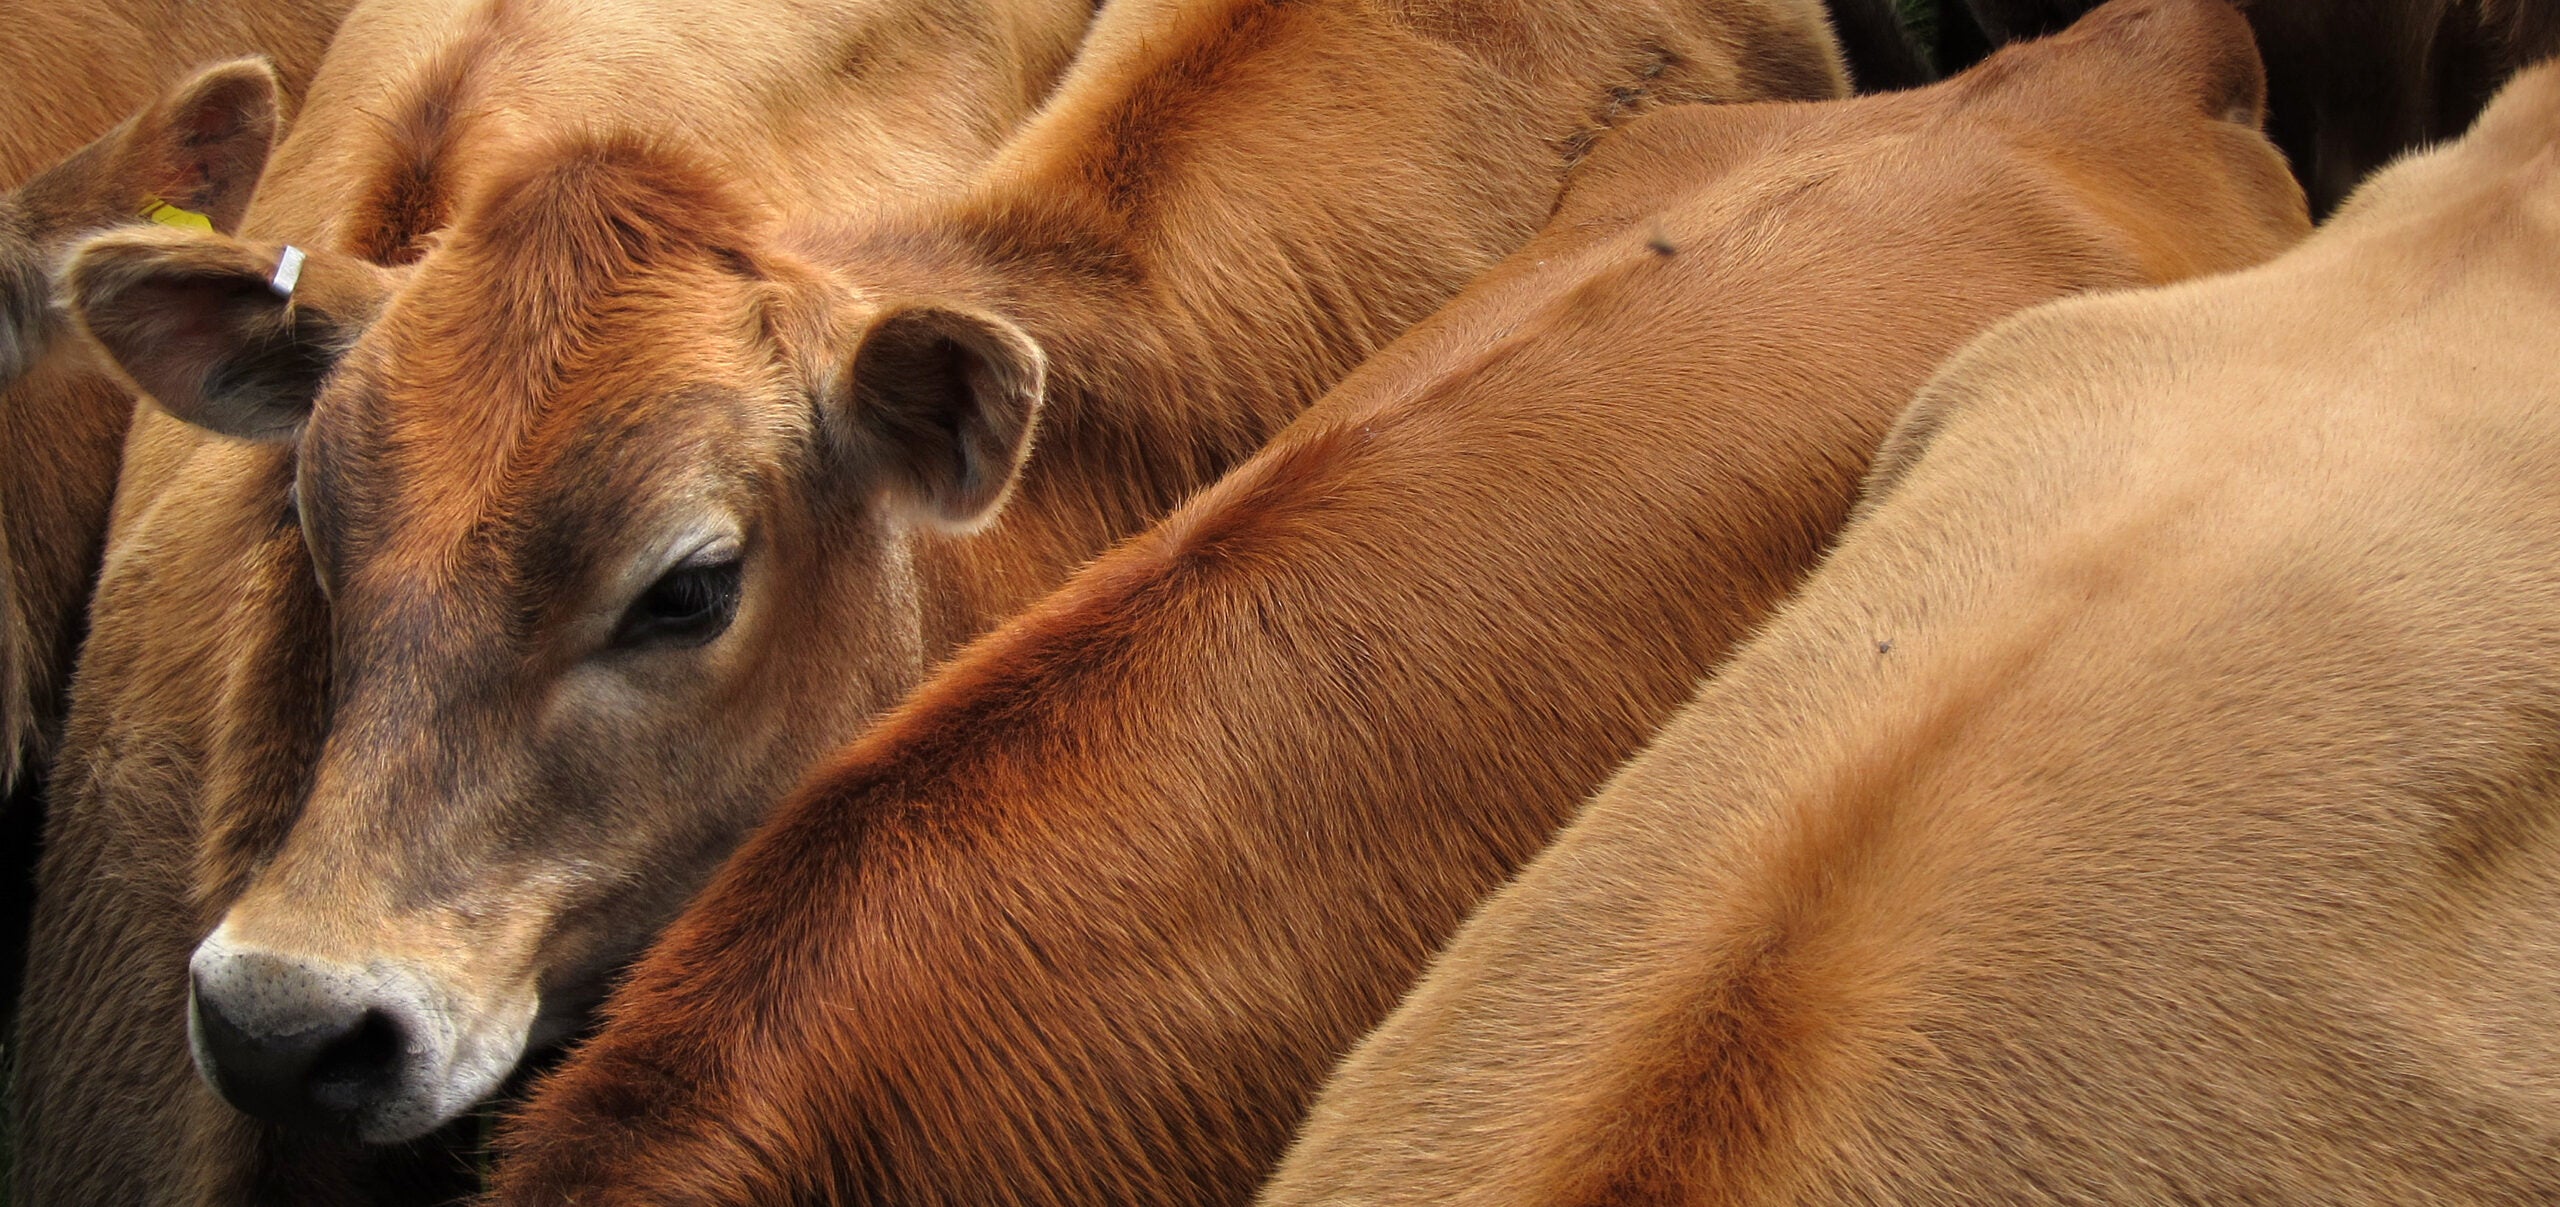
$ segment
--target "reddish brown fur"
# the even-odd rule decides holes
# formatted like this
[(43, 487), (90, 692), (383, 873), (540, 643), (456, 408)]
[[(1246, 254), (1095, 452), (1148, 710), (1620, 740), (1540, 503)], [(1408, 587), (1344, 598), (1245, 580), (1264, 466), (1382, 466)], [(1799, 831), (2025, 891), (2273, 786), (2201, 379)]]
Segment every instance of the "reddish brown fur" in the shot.
[[(157, 960), (213, 923), (334, 955), (412, 959), (469, 995), (518, 994), (531, 983), (563, 1018), (790, 782), (959, 641), (1239, 458), (1322, 387), (1521, 238), (1547, 209), (1580, 133), (1651, 99), (1832, 94), (1841, 81), (1815, 5), (1468, 7), (1423, 30), (1355, 4), (1239, 3), (1115, 8), (1051, 110), (962, 199), (886, 221), (801, 220), (796, 232), (726, 243), (720, 207), (628, 190), (688, 155), (682, 139), (512, 141), (510, 123), (452, 140), (498, 183), (611, 206), (608, 245), (580, 245), (596, 278), (525, 250), (604, 229), (556, 217), (523, 228), (472, 218), (471, 187), (434, 185), (459, 201), (312, 412), (297, 474), (331, 604), (325, 717), (313, 718), (324, 660), (282, 626), (320, 611), (310, 583), (243, 581), (244, 549), (275, 540), (283, 457), (205, 445), (144, 454), (122, 501), (135, 536), (131, 599), (102, 600), (80, 708), (94, 719), (81, 791), (118, 803), (59, 859), (64, 868), (187, 813), (201, 775), (191, 888), (179, 927), (147, 940)], [(1040, 344), (1050, 371), (1034, 457), (1003, 516), (964, 541), (882, 517), (873, 481), (845, 483), (830, 384), (886, 300), (917, 296), (1002, 314)], [(545, 728), (536, 710), (560, 664), (600, 547), (648, 525), (698, 470), (755, 507), (760, 554), (734, 654), (649, 721)], [(41, 1082), (174, 1010), (177, 986), (152, 983), (125, 1009), (68, 993), (51, 1025), (86, 1028)], [(161, 607), (203, 602), (172, 574), (213, 547), (228, 550), (214, 598), (251, 619), (244, 634), (168, 633)], [(272, 190), (271, 231), (333, 230), (323, 247), (375, 246), (312, 206), (323, 190)], [(861, 213), (818, 181), (781, 181), (738, 204), (811, 214)], [(276, 178), (367, 158), (332, 151), (346, 135), (298, 133), (278, 154)], [(94, 244), (82, 258), (102, 286), (171, 249), (132, 239)], [(62, 904), (63, 933), (136, 910), (94, 898)], [(248, 1129), (216, 1113), (205, 1157), (218, 1170)], [(125, 781), (173, 745), (174, 788)], [(195, 516), (205, 498), (255, 505)], [(492, 320), (533, 306), (531, 329)], [(164, 1061), (172, 1035), (143, 1030)]]
[(2263, 259), (2305, 229), (2300, 197), (2254, 124), (2257, 78), (2244, 26), (2211, 0), (2165, 0), (1932, 90), (1830, 105), (1684, 109), (1648, 118), (1602, 142), (1544, 234), (1360, 371), (1234, 475), (970, 650), (806, 786), (737, 857), (634, 973), (600, 1035), (545, 1084), (507, 1132), (495, 1190), (504, 1203), (1214, 1203), (1247, 1196), (1338, 1051), (1383, 1014), (1432, 947), (1810, 566), (1845, 510), (1869, 448), (1937, 357), (2005, 311), (2068, 290), (2164, 279)]
[(1491, 899), (1328, 1088), (1265, 1204), (1876, 1203), (2525, 1203), (2560, 1193), (2557, 963), (2560, 662), (2543, 638), (2554, 622), (2552, 371), (2542, 335), (2560, 324), (2560, 66), (2521, 75), (2463, 142), (2386, 169), (2304, 246), (2266, 266), (2187, 285), (2056, 303), (2004, 323), (1953, 359), (1888, 439), (1858, 518), (1802, 591), (1513, 884)]
[(372, 160), (359, 175), (362, 190), (335, 220), (346, 253), (386, 266), (414, 263), (431, 237), (446, 227), (455, 179), (469, 171), (473, 159), (460, 151), (459, 142), (473, 126), (464, 116), (481, 78), (478, 69), (493, 52), (500, 9), (485, 9), (465, 33), (437, 49), (396, 110), (378, 119), (385, 128), (364, 147)]

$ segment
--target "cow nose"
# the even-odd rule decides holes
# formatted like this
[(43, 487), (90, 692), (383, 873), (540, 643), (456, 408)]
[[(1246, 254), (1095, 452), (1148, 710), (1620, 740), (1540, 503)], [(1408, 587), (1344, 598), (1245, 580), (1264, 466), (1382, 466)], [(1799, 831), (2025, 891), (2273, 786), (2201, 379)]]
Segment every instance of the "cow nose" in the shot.
[(193, 970), (191, 1031), (200, 1074), (228, 1101), (243, 1112), (291, 1127), (343, 1134), (357, 1131), (362, 1120), (404, 1092), (412, 1037), (395, 1004), (374, 999), (363, 978), (291, 958), (263, 952), (228, 952), (213, 960), (199, 958)]

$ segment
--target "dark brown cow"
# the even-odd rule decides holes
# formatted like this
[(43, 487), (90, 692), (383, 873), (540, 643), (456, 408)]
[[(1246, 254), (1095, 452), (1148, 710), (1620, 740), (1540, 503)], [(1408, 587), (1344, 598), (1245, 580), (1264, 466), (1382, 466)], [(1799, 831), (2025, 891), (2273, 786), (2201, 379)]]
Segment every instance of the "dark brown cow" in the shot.
[(1800, 595), (1454, 941), (1418, 989), (1336, 1077), (1264, 1202), (1270, 1207), (1580, 1207), (1587, 1204), (2524, 1204), (2560, 1198), (2560, 646), (2560, 395), (2549, 335), (2560, 328), (2560, 65), (2520, 75), (2463, 142), (2386, 169), (2297, 251), (2261, 268), (2188, 285), (2056, 303), (2009, 321), (1953, 359), (1888, 439), (1862, 513)]
[[(278, 441), (193, 460), (185, 492), (162, 487), (129, 598), (102, 593), (73, 733), (100, 761), (72, 768), (100, 801), (60, 860), (59, 959), (70, 965), (84, 926), (127, 925), (132, 900), (88, 888), (80, 860), (171, 830), (187, 845), (196, 1057), (232, 1100), (270, 1116), (391, 1141), (447, 1121), (555, 1035), (784, 790), (955, 645), (1242, 458), (1339, 375), (1531, 233), (1587, 140), (1623, 113), (1659, 101), (1837, 94), (1837, 59), (1812, 0), (1412, 6), (1133, 3), (1107, 12), (1057, 99), (969, 192), (884, 219), (758, 200), (670, 138), (564, 136), (493, 155), (484, 185), (349, 191), (382, 211), (455, 206), (451, 228), (422, 244), (355, 233), (309, 249), (290, 308), (267, 287), (282, 247), (176, 236), (101, 240), (70, 271), (85, 321), (167, 409), (219, 430)], [(204, 743), (202, 823), (180, 825), (188, 796), (120, 780), (172, 734)], [(139, 1023), (80, 994), (55, 1018), (93, 1054)], [(171, 685), (157, 650), (188, 640), (206, 684)], [(236, 625), (220, 638), (163, 637), (172, 608)], [(327, 248), (415, 260), (396, 281)], [(182, 515), (220, 499), (211, 540)], [(47, 1085), (63, 1086), (80, 1058), (49, 1059)], [(152, 1061), (175, 1065), (167, 1032), (151, 1033)], [(150, 723), (107, 705), (112, 680)], [(303, 580), (305, 542), (326, 599)]]
[(2307, 229), (2300, 193), (2257, 128), (2261, 83), (2246, 27), (2215, 0), (2132, 4), (1933, 89), (1829, 105), (1693, 107), (1648, 118), (1603, 142), (1542, 236), (1350, 379), (1249, 464), (964, 654), (786, 804), (637, 968), (600, 1035), (543, 1085), (506, 1134), (494, 1186), (502, 1203), (1207, 1204), (1247, 1197), (1332, 1060), (1384, 1012), (1433, 948), (1809, 569), (1845, 512), (1870, 450), (1932, 364), (2005, 311), (2075, 289), (2160, 281), (2262, 260)]

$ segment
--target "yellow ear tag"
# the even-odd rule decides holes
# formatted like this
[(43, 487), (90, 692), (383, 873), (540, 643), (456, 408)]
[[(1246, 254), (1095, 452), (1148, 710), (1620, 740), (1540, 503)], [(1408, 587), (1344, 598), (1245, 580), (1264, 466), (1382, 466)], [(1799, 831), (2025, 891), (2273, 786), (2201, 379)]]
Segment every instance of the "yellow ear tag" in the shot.
[(201, 231), (211, 233), (214, 228), (208, 216), (171, 205), (156, 198), (148, 198), (139, 216), (156, 223), (172, 227)]

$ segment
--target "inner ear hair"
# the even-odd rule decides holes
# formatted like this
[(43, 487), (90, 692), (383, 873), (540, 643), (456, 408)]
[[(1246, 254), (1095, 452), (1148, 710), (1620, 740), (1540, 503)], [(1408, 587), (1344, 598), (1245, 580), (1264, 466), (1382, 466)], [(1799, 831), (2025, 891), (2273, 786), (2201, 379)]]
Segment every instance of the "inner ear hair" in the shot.
[(965, 531), (986, 523), (1001, 507), (1027, 457), (1043, 388), (1045, 361), (1040, 348), (1014, 324), (990, 312), (940, 301), (886, 307), (857, 342), (850, 371), (849, 419), (859, 467), (924, 518), (946, 529)]
[(264, 59), (231, 60), (206, 67), (174, 88), (139, 118), (125, 148), (135, 181), (155, 199), (204, 215), (219, 232), (237, 231), (280, 127), (279, 85), (273, 69)]
[(371, 319), (388, 287), (379, 271), (344, 257), (314, 256), (290, 300), (270, 280), (281, 248), (238, 243), (225, 237), (147, 226), (114, 231), (93, 238), (76, 249), (65, 272), (65, 296), (82, 329), (138, 387), (176, 417), (213, 431), (245, 439), (284, 440), (298, 431), (326, 375)]

